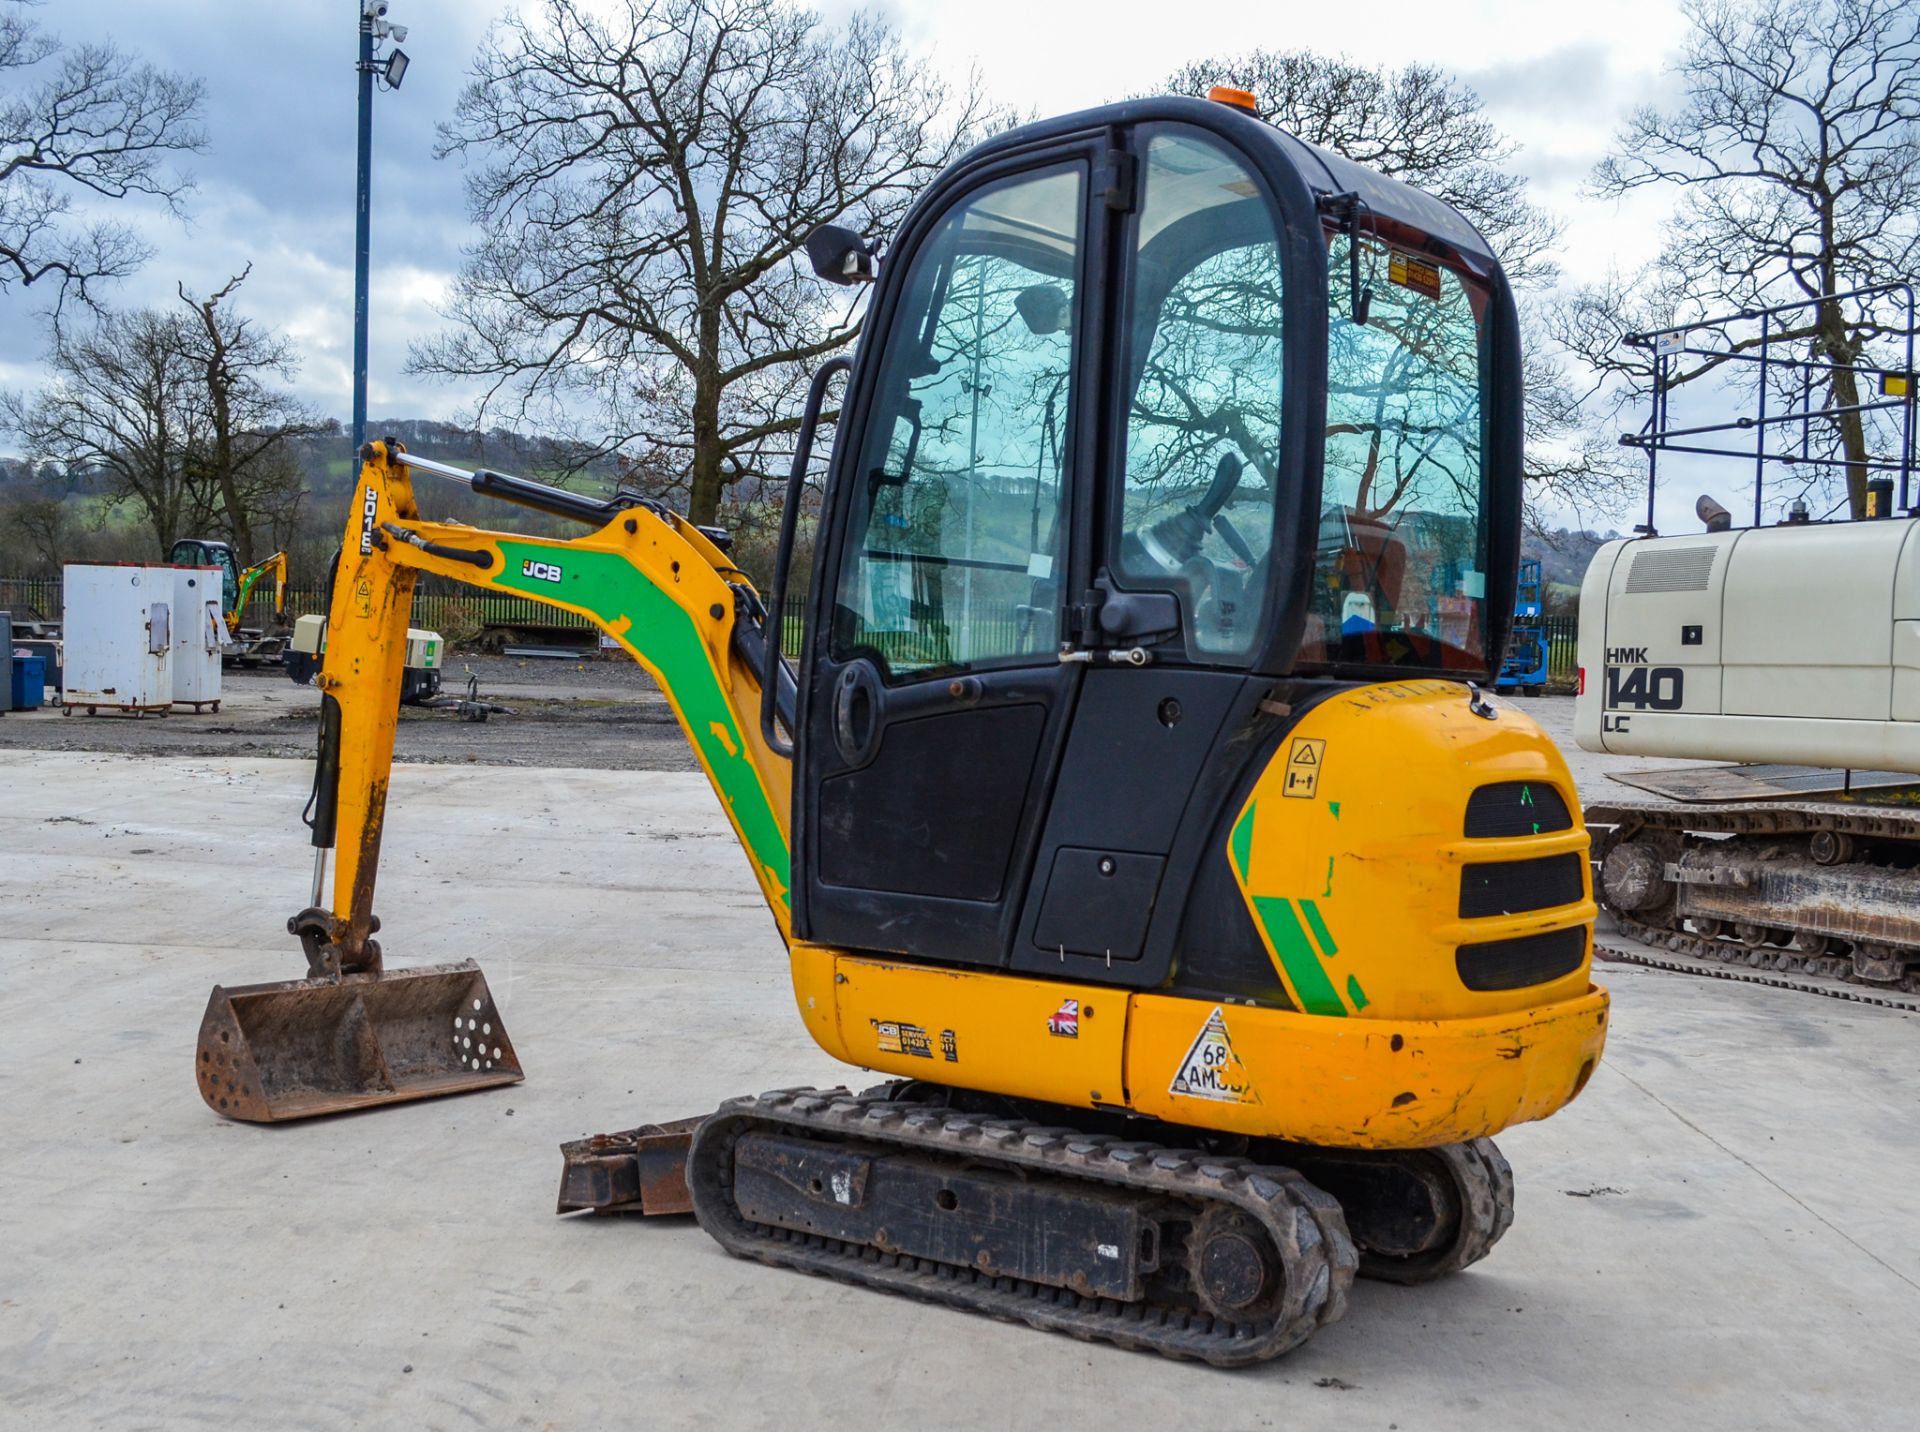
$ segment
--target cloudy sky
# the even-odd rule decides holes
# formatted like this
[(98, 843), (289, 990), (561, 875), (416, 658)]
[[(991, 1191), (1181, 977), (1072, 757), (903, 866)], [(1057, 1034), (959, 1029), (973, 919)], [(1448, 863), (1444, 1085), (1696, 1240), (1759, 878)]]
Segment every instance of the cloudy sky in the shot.
[[(900, 0), (879, 6), (938, 71), (959, 77), (976, 69), (993, 97), (1023, 112), (1058, 113), (1153, 87), (1185, 60), (1254, 47), (1303, 47), (1372, 64), (1436, 63), (1476, 87), (1495, 122), (1523, 145), (1517, 164), (1532, 180), (1534, 196), (1567, 222), (1562, 266), (1576, 278), (1634, 266), (1652, 252), (1666, 199), (1641, 195), (1626, 206), (1583, 198), (1581, 185), (1626, 111), (1636, 103), (1667, 98), (1666, 66), (1684, 28), (1674, 0), (1609, 0), (1605, 4), (1542, 6), (1535, 0), (1467, 0), (1442, 8), (1232, 0), (1043, 0)], [(153, 61), (205, 78), (210, 149), (191, 163), (199, 181), (187, 223), (122, 204), (115, 215), (138, 224), (158, 253), (115, 297), (123, 303), (173, 303), (176, 280), (204, 293), (252, 261), (244, 307), (294, 338), (306, 360), (297, 387), (321, 409), (346, 417), (351, 390), (355, 0), (57, 0), (39, 9), (41, 23), (72, 41), (109, 38)], [(402, 91), (376, 96), (371, 407), (374, 416), (455, 417), (466, 394), (404, 374), (407, 343), (438, 328), (437, 306), (472, 234), (463, 209), (460, 164), (432, 158), (435, 124), (446, 118), (486, 25), (516, 0), (392, 0), (391, 20), (408, 25), (411, 66)], [(40, 342), (34, 293), (0, 294), (0, 387), (32, 386)], [(859, 7), (827, 0), (824, 11), (835, 18)]]

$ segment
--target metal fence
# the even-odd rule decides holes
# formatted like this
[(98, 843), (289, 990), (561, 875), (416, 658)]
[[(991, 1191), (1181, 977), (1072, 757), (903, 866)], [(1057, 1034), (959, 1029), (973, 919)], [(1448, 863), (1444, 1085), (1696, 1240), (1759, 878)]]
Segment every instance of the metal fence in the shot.
[[(593, 629), (589, 619), (518, 597), (475, 591), (451, 593), (416, 593), (411, 620), (414, 625), (452, 634), (515, 628), (531, 634), (585, 632)], [(48, 621), (60, 620), (62, 583), (56, 579), (0, 579), (0, 609), (37, 613)], [(1549, 648), (1549, 680), (1556, 685), (1573, 683), (1576, 671), (1577, 617), (1570, 615), (1546, 615), (1541, 623)], [(975, 621), (975, 640), (1001, 643), (991, 649), (1014, 650), (1019, 619), (1011, 605), (1003, 612), (985, 613), (986, 631)], [(804, 598), (796, 596), (786, 602), (781, 625), (783, 650), (791, 657), (799, 654), (804, 630)], [(286, 604), (288, 618), (325, 609), (322, 588), (289, 588)], [(273, 616), (271, 593), (254, 593), (243, 614), (243, 626), (266, 627)]]
[(1549, 615), (1541, 619), (1542, 633), (1548, 644), (1548, 679), (1553, 684), (1572, 683), (1576, 680), (1578, 623), (1576, 615)]
[(0, 608), (14, 613), (16, 621), (34, 617), (49, 621), (59, 621), (62, 607), (62, 584), (60, 580), (0, 578)]

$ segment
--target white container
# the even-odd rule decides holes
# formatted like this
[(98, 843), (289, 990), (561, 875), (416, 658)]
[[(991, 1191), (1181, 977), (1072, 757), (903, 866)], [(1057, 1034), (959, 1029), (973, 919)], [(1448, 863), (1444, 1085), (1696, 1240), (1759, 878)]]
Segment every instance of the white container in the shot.
[(222, 572), (214, 567), (176, 566), (173, 570), (171, 684), (171, 699), (175, 705), (191, 705), (197, 711), (208, 704), (217, 713), (221, 697), (222, 653), (229, 636), (221, 614)]
[(173, 700), (171, 664), (174, 567), (166, 565), (69, 565), (64, 568), (63, 597), (64, 686), (61, 703), (65, 709), (148, 711), (167, 711)]

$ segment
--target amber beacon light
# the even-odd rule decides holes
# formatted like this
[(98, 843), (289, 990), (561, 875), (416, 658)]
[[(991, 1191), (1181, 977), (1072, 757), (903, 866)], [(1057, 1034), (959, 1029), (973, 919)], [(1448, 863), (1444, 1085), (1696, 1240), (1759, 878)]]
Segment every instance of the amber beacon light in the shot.
[(1210, 101), (1240, 108), (1249, 112), (1257, 112), (1256, 98), (1252, 91), (1225, 85), (1215, 85), (1210, 88), (1207, 96)]

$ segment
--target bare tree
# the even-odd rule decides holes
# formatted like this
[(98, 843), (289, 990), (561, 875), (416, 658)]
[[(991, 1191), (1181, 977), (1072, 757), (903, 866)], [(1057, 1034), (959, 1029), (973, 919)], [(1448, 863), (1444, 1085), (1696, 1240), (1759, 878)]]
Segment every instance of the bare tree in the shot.
[(0, 548), (9, 571), (22, 576), (58, 575), (67, 557), (74, 532), (73, 514), (61, 495), (21, 485), (0, 495)]
[(622, 445), (677, 455), (687, 468), (690, 515), (709, 522), (729, 485), (770, 471), (781, 437), (797, 426), (794, 397), (812, 365), (851, 341), (859, 314), (834, 305), (797, 260), (808, 234), (830, 221), (876, 236), (897, 219), (920, 186), (959, 153), (990, 118), (976, 92), (953, 97), (918, 65), (883, 21), (859, 14), (835, 29), (785, 0), (545, 0), (534, 15), (503, 19), (485, 42), (438, 151), (480, 161), (468, 182), (469, 209), (486, 236), (470, 252), (446, 315), (453, 328), (413, 352), (415, 370), (485, 382), (482, 410), (512, 402), (517, 420), (553, 428), (584, 417), (603, 452)]
[(289, 380), (299, 368), (296, 352), (285, 338), (232, 311), (230, 301), (252, 270), (250, 265), (203, 301), (192, 296), (182, 283), (177, 292), (194, 316), (181, 327), (181, 346), (201, 381), (192, 399), (199, 412), (200, 446), (187, 455), (193, 483), (211, 488), (218, 501), (219, 526), (248, 562), (262, 556), (265, 549), (257, 544), (255, 526), (264, 518), (281, 546), (294, 524), (303, 488), (298, 465), (290, 460), (293, 441), (325, 430), (326, 422), (286, 392), (271, 386), (273, 379)]
[[(1855, 516), (1863, 515), (1874, 436), (1862, 414), (1858, 368), (1875, 366), (1874, 345), (1896, 328), (1884, 305), (1846, 301), (1841, 294), (1911, 276), (1920, 260), (1920, 9), (1907, 0), (1686, 0), (1692, 31), (1677, 68), (1687, 95), (1677, 110), (1642, 108), (1634, 114), (1593, 176), (1596, 191), (1611, 197), (1651, 186), (1677, 186), (1681, 193), (1659, 258), (1631, 282), (1616, 280), (1579, 291), (1555, 316), (1555, 329), (1628, 399), (1651, 383), (1651, 357), (1618, 346), (1623, 334), (1791, 301), (1810, 301), (1774, 337), (1806, 340), (1835, 413), (1824, 439), (1846, 464), (1847, 499)], [(1735, 361), (1718, 355), (1680, 368), (1669, 381), (1690, 382)], [(1734, 354), (1759, 343), (1758, 332), (1725, 345)]]
[(251, 560), (257, 533), (264, 527), (282, 545), (291, 535), (304, 485), (292, 444), (326, 426), (270, 381), (293, 373), (296, 357), (286, 341), (226, 308), (245, 273), (203, 301), (179, 290), (188, 312), (147, 310), (100, 314), (83, 330), (56, 324), (45, 363), (53, 378), (33, 399), (0, 393), (0, 428), (17, 432), (33, 462), (54, 461), (67, 473), (89, 473), (102, 481), (109, 503), (130, 504), (153, 534), (160, 556), (181, 536), (224, 534)]
[(1549, 494), (1577, 508), (1610, 508), (1618, 503), (1628, 473), (1612, 443), (1586, 429), (1579, 399), (1541, 334), (1537, 313), (1541, 297), (1559, 276), (1549, 255), (1561, 232), (1557, 220), (1527, 197), (1527, 180), (1509, 167), (1520, 147), (1486, 118), (1483, 103), (1473, 89), (1431, 65), (1415, 64), (1391, 71), (1307, 52), (1256, 50), (1243, 55), (1196, 60), (1169, 77), (1166, 90), (1199, 95), (1217, 83), (1251, 91), (1260, 117), (1297, 136), (1446, 201), (1466, 215), (1486, 237), (1520, 296), (1523, 324), (1533, 340), (1526, 345), (1527, 478), (1535, 496)]
[(0, 424), (19, 432), (34, 459), (52, 459), (69, 470), (89, 470), (104, 478), (110, 503), (131, 503), (155, 537), (159, 556), (208, 517), (206, 494), (193, 480), (184, 455), (199, 442), (193, 391), (197, 376), (183, 349), (181, 320), (152, 309), (102, 315), (83, 332), (56, 329), (46, 361), (53, 381), (29, 403), (14, 395), (0, 396)]
[(140, 63), (108, 42), (67, 47), (32, 21), (24, 0), (0, 0), (0, 183), (0, 292), (45, 281), (54, 285), (55, 308), (70, 294), (91, 303), (93, 284), (134, 272), (150, 253), (131, 228), (112, 221), (72, 222), (74, 200), (149, 196), (177, 211), (192, 181), (171, 163), (177, 155), (200, 150), (206, 141), (199, 124), (202, 82)]

